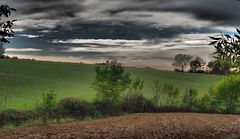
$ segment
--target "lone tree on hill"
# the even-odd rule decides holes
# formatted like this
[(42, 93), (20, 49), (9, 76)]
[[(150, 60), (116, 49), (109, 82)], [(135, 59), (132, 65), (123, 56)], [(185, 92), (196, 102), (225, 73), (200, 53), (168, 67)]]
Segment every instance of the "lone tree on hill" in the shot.
[(5, 51), (4, 52), (4, 47), (3, 47), (5, 43), (9, 43), (9, 41), (10, 40), (6, 39), (14, 36), (13, 25), (13, 23), (17, 20), (4, 20), (4, 19), (9, 17), (11, 15), (12, 11), (16, 11), (16, 9), (12, 8), (11, 8), (7, 5), (1, 5), (0, 8), (0, 55), (3, 55)]
[(112, 110), (112, 106), (118, 102), (120, 95), (120, 93), (127, 89), (131, 83), (130, 74), (128, 73), (126, 73), (125, 69), (122, 64), (115, 60), (109, 62), (108, 63), (107, 61), (105, 65), (101, 66), (97, 66), (95, 70), (96, 72), (96, 76), (94, 81), (93, 84), (94, 89), (98, 92), (97, 94), (97, 98), (102, 101), (106, 103), (108, 111), (110, 112)]
[(191, 55), (183, 54), (177, 54), (174, 59), (173, 65), (180, 68), (183, 73), (184, 71), (184, 70), (189, 64), (193, 57)]

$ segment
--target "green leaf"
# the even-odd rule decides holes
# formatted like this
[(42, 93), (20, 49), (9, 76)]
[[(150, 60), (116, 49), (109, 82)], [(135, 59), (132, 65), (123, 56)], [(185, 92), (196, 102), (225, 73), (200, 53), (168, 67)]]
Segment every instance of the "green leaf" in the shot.
[(221, 40), (223, 38), (219, 38), (210, 36), (208, 37), (214, 40)]
[(240, 39), (240, 36), (236, 34), (234, 34), (235, 37), (239, 39)]
[(239, 34), (240, 34), (240, 31), (237, 27), (236, 29)]
[(12, 11), (18, 11), (16, 9), (12, 8), (8, 9)]
[(211, 41), (213, 42), (209, 43), (209, 45), (214, 45), (219, 41)]
[(231, 38), (231, 36), (227, 34), (224, 35), (229, 39)]

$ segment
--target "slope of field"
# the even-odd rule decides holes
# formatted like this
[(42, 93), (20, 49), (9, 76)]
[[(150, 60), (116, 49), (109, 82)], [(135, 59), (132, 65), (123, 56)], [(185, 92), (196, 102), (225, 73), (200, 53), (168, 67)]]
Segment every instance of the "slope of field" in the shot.
[(35, 138), (36, 139), (106, 139), (118, 139), (122, 138), (131, 139), (169, 139), (173, 138), (186, 139), (219, 139), (228, 137), (233, 136), (240, 136), (240, 116), (227, 115), (205, 114), (181, 113), (164, 113), (160, 114), (138, 114), (111, 118), (107, 118), (99, 120), (87, 121), (76, 123), (71, 123), (60, 125), (54, 125), (38, 127), (26, 128), (11, 130), (0, 131), (0, 139), (16, 139), (18, 138), (29, 139)]
[[(2, 102), (4, 95), (1, 94), (7, 93), (7, 107), (9, 108), (24, 109), (31, 108), (38, 102), (42, 95), (42, 94), (52, 90), (56, 93), (59, 99), (65, 97), (79, 97), (85, 99), (92, 100), (95, 96), (95, 92), (91, 86), (92, 82), (94, 79), (95, 73), (94, 69), (95, 65), (80, 64), (66, 63), (42, 62), (36, 61), (4, 60), (0, 60), (0, 102)], [(196, 88), (201, 93), (206, 93), (211, 85), (222, 78), (222, 76), (201, 74), (181, 73), (175, 72), (144, 69), (128, 68), (128, 71), (145, 79), (145, 86), (143, 91), (147, 96), (151, 96), (151, 88), (153, 80), (159, 79), (163, 82), (167, 82), (172, 83), (179, 88), (181, 92), (185, 91), (188, 88)]]

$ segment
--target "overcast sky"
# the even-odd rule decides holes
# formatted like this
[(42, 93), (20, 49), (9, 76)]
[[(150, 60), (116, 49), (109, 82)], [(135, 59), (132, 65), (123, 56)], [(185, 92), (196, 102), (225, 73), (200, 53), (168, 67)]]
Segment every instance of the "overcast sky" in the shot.
[(161, 69), (172, 69), (171, 65), (174, 55), (178, 53), (185, 53), (200, 56), (206, 60), (210, 60), (213, 48), (208, 45), (209, 41), (208, 36), (218, 34), (221, 32), (232, 33), (235, 27), (239, 27), (240, 21), (240, 1), (236, 0), (1, 0), (1, 4), (7, 4), (19, 10), (11, 16), (18, 20), (15, 25), (16, 37), (12, 39), (10, 44), (6, 45), (6, 54), (27, 58), (33, 58), (43, 60), (75, 62), (85, 62), (90, 63), (101, 62), (107, 59), (117, 58), (127, 65), (140, 67), (149, 66)]

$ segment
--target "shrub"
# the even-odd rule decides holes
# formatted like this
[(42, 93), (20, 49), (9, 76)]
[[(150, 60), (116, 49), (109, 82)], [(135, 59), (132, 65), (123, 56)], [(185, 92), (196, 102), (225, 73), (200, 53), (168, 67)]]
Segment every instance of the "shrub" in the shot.
[(208, 92), (210, 99), (210, 112), (223, 112), (224, 110), (225, 109), (221, 106), (221, 102), (217, 97), (214, 91), (213, 87), (210, 87)]
[(182, 101), (182, 105), (186, 110), (191, 111), (195, 109), (198, 102), (197, 97), (198, 94), (196, 89), (191, 89), (187, 90), (183, 96)]
[(162, 106), (157, 108), (157, 112), (184, 112), (186, 109), (180, 106)]
[(163, 100), (164, 94), (162, 87), (162, 82), (161, 84), (160, 79), (159, 81), (158, 79), (154, 81), (152, 86), (153, 98), (152, 99), (155, 105), (155, 106), (159, 106), (163, 104)]
[(93, 112), (94, 111), (92, 105), (86, 101), (75, 98), (64, 98), (66, 99), (62, 99), (58, 104), (57, 108), (61, 115), (66, 116), (74, 117), (83, 118), (87, 116), (90, 116)]
[(56, 113), (56, 108), (55, 110), (57, 102), (56, 99), (56, 93), (55, 95), (54, 91), (50, 91), (49, 93), (43, 94), (41, 103), (36, 108), (37, 113), (39, 113), (42, 117), (44, 122), (47, 122), (48, 119), (53, 117), (55, 118), (57, 114)]
[(237, 108), (238, 103), (239, 105), (240, 91), (240, 75), (234, 75), (226, 77), (214, 85), (213, 89), (212, 90), (216, 100), (218, 100), (221, 105), (220, 106), (224, 107), (225, 111), (228, 113), (235, 113)]
[(205, 94), (198, 102), (197, 105), (198, 111), (203, 112), (208, 112), (216, 110), (214, 109), (212, 109), (212, 104), (213, 100), (212, 102), (210, 95), (209, 97), (209, 94)]
[(152, 88), (153, 94), (153, 99), (152, 99), (154, 103), (157, 107), (169, 105), (169, 106), (173, 107), (173, 106), (178, 104), (178, 100), (179, 92), (178, 88), (177, 88), (172, 84), (167, 83), (163, 84), (159, 81), (161, 80), (158, 80), (154, 81)]
[(34, 118), (35, 117), (35, 113), (31, 111), (22, 111), (10, 110), (6, 110), (0, 113), (0, 126), (2, 126), (8, 124), (14, 124), (15, 126), (19, 126), (23, 123), (29, 120)]
[(5, 124), (5, 117), (3, 113), (1, 111), (0, 116), (0, 128), (4, 126), (3, 125)]
[(95, 117), (96, 116), (106, 116), (117, 115), (122, 112), (121, 109), (121, 102), (119, 101), (115, 102), (111, 102), (111, 104), (109, 101), (97, 99), (95, 100), (94, 100), (92, 104), (93, 106), (93, 108), (95, 112), (93, 113)]
[(167, 105), (170, 105), (172, 107), (177, 105), (178, 101), (178, 97), (179, 93), (178, 88), (174, 87), (174, 85), (170, 84), (164, 84), (163, 89), (165, 95), (166, 93), (166, 97)]
[(138, 76), (133, 76), (131, 79), (131, 83), (129, 89), (129, 93), (135, 94), (140, 93), (141, 95), (141, 92), (144, 87), (144, 79), (143, 79)]
[(143, 96), (140, 94), (135, 94), (124, 98), (123, 100), (122, 107), (123, 105), (123, 110), (124, 112), (133, 113), (152, 112), (154, 112), (156, 110), (155, 106), (153, 102), (147, 99)]

